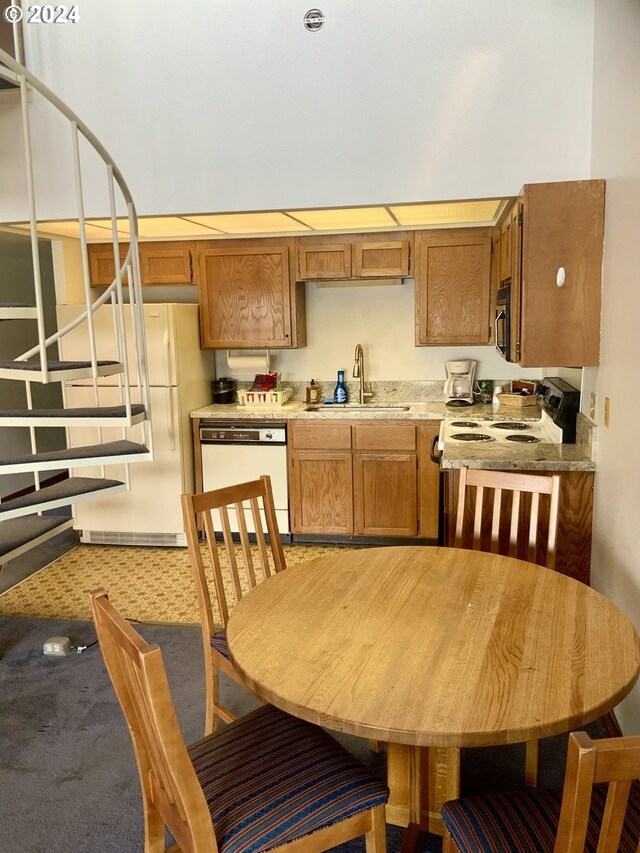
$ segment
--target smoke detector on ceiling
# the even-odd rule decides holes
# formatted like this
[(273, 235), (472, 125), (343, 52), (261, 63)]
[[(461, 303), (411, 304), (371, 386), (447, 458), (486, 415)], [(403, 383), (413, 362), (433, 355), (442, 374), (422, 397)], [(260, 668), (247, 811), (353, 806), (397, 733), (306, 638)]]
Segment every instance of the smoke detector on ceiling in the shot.
[(305, 28), (309, 31), (313, 32), (318, 30), (325, 24), (325, 17), (323, 12), (318, 9), (310, 9), (305, 15), (303, 20)]

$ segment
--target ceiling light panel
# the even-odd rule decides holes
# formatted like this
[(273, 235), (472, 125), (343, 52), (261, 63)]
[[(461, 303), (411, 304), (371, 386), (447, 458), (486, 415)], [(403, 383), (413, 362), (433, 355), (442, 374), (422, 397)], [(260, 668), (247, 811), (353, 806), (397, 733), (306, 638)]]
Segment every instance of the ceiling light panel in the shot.
[(282, 212), (263, 212), (259, 213), (221, 214), (188, 216), (189, 221), (230, 234), (244, 234), (277, 232), (281, 233), (310, 230), (307, 226), (293, 219)]
[(395, 227), (396, 223), (384, 207), (377, 207), (373, 208), (355, 208), (290, 211), (291, 215), (305, 223), (315, 230), (339, 230), (369, 228), (382, 228)]
[(143, 217), (138, 219), (138, 228), (140, 237), (164, 237), (168, 238), (181, 237), (210, 235), (217, 232), (200, 224), (188, 220), (180, 217)]
[(466, 224), (492, 222), (502, 202), (501, 198), (500, 199), (482, 200), (411, 205), (405, 205), (389, 206), (400, 225), (405, 226)]
[[(78, 221), (54, 221), (38, 223), (38, 233), (42, 235), (69, 237), (79, 239), (80, 237), (80, 227)], [(111, 239), (111, 228), (109, 223), (109, 229), (95, 226), (93, 223), (85, 222), (85, 230), (87, 239), (107, 241)], [(27, 232), (31, 231), (29, 223), (20, 223), (10, 227)], [(120, 232), (119, 237), (128, 236), (128, 233)]]

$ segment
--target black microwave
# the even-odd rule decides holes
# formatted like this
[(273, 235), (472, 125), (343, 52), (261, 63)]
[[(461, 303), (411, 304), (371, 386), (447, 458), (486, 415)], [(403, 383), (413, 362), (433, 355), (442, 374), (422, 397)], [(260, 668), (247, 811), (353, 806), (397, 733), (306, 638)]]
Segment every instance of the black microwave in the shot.
[(497, 294), (494, 325), (495, 343), (496, 349), (507, 361), (511, 361), (511, 351), (510, 340), (511, 330), (510, 285), (506, 285), (498, 290)]

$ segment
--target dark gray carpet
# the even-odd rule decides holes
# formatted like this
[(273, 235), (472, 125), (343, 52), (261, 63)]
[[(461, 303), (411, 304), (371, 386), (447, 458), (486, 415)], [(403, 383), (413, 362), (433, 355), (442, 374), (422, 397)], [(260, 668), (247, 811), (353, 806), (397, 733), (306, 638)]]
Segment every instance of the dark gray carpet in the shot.
[[(42, 645), (49, 636), (69, 636), (74, 645), (87, 645), (96, 639), (92, 623), (0, 617), (0, 707), (1, 735), (0, 804), (1, 848), (36, 853), (124, 853), (143, 850), (143, 831), (138, 777), (128, 733), (97, 646), (61, 659), (42, 656)], [(203, 723), (203, 673), (199, 629), (183, 626), (137, 625), (138, 630), (149, 641), (158, 643), (162, 648), (180, 724), (188, 742), (201, 736)], [(522, 786), (523, 747), (471, 750), (463, 752), (463, 784), (466, 793)], [(547, 739), (543, 744), (543, 784), (550, 786), (562, 784), (566, 737)], [(223, 701), (240, 714), (254, 706), (254, 700), (223, 677)], [(365, 742), (341, 735), (340, 740), (383, 774), (385, 758), (370, 753)], [(388, 853), (400, 851), (403, 830), (388, 827)], [(335, 849), (342, 853), (364, 853), (364, 841), (355, 841)], [(434, 853), (441, 850), (439, 839), (431, 836), (424, 850)], [(590, 727), (592, 736), (602, 736), (602, 729), (596, 724)]]

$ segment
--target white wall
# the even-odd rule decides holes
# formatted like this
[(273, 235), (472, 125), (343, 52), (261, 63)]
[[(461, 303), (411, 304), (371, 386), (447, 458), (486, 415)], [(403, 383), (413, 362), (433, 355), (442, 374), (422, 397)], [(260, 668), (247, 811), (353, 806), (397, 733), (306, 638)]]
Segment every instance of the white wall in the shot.
[[(640, 629), (640, 444), (638, 440), (640, 369), (640, 243), (637, 236), (640, 219), (640, 102), (638, 98), (638, 81), (640, 77), (640, 5), (634, 0), (596, 0), (594, 82), (592, 175), (607, 178), (602, 318), (601, 368), (590, 379), (598, 395), (598, 450), (595, 503), (592, 584), (619, 605)], [(617, 711), (624, 733), (640, 734), (640, 687), (636, 687)], [(604, 396), (610, 397), (610, 426), (603, 426)]]
[[(444, 360), (467, 358), (479, 360), (477, 378), (542, 378), (543, 372), (537, 369), (523, 369), (505, 362), (493, 347), (416, 347), (414, 343), (414, 280), (406, 279), (402, 285), (370, 286), (320, 287), (310, 281), (306, 283), (307, 317), (307, 347), (295, 350), (272, 350), (272, 369), (281, 372), (284, 380), (335, 379), (337, 369), (344, 369), (351, 374), (356, 343), (362, 343), (365, 352), (366, 381), (395, 380), (445, 380)], [(216, 354), (216, 375), (229, 375), (225, 353)], [(246, 377), (238, 374), (237, 378), (253, 378), (253, 373)]]
[[(75, 25), (26, 25), (28, 66), (82, 117), (111, 152), (129, 183), (141, 214), (150, 214), (464, 198), (516, 194), (524, 182), (582, 178), (588, 174), (591, 107), (593, 0), (482, 0), (406, 0), (396, 4), (383, 0), (327, 0), (321, 5), (328, 21), (319, 33), (307, 33), (301, 22), (311, 4), (297, 0), (215, 0), (194, 0), (180, 4), (166, 0), (113, 0), (81, 4), (81, 22)], [(72, 195), (66, 188), (68, 131), (61, 131), (51, 111), (34, 101), (38, 177), (43, 181), (38, 210), (43, 219), (73, 214)], [(15, 188), (16, 176), (9, 158), (0, 165), (0, 221), (23, 217), (25, 212)], [(106, 213), (103, 169), (85, 179), (89, 216)]]

